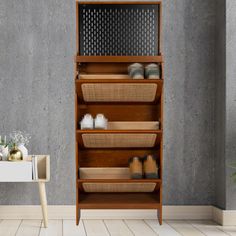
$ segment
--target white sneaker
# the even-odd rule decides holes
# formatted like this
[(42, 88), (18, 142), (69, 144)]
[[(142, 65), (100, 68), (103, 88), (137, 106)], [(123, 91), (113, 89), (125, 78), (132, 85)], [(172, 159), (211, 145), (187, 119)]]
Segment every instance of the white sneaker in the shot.
[(85, 114), (83, 118), (80, 123), (81, 128), (82, 130), (85, 129), (93, 129), (94, 127), (94, 120), (92, 116), (90, 115), (92, 114)]
[(107, 129), (108, 121), (103, 114), (97, 114), (97, 115), (94, 121), (95, 127), (94, 125), (95, 129)]

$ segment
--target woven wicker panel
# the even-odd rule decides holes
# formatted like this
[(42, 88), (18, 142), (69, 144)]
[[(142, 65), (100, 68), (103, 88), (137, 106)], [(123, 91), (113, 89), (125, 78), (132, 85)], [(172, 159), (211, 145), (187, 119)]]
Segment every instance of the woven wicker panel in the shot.
[(107, 101), (114, 102), (153, 102), (155, 98), (157, 88), (157, 84), (139, 84), (117, 83), (113, 84), (105, 83), (101, 84), (99, 83), (96, 83), (92, 84), (82, 84), (82, 91), (84, 99), (87, 102), (103, 102)]
[(131, 147), (129, 148), (136, 147), (153, 147), (155, 143), (156, 138), (156, 134), (129, 134), (125, 133), (127, 134), (83, 134), (82, 136), (83, 142), (85, 147), (90, 148), (108, 148), (115, 147), (120, 148)]
[(144, 56), (158, 55), (158, 5), (154, 4), (153, 5), (125, 4), (124, 5), (118, 4), (85, 4), (79, 6), (80, 50), (80, 55), (84, 55), (88, 56), (93, 55), (101, 55), (106, 56), (115, 55), (122, 56), (126, 55), (133, 56), (139, 55)]
[(83, 183), (83, 187), (85, 192), (153, 192), (156, 184), (154, 183), (111, 183)]

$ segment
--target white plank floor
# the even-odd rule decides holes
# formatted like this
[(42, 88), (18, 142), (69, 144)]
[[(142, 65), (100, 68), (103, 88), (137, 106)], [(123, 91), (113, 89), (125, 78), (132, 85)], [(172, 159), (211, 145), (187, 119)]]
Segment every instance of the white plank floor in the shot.
[(236, 236), (236, 226), (224, 227), (218, 225), (211, 221), (181, 221), (171, 220), (163, 222), (162, 226), (159, 225), (157, 220), (81, 220), (79, 226), (76, 226), (74, 220), (50, 220), (49, 225), (47, 229), (43, 228), (42, 220), (0, 220), (0, 236), (101, 236), (166, 236)]

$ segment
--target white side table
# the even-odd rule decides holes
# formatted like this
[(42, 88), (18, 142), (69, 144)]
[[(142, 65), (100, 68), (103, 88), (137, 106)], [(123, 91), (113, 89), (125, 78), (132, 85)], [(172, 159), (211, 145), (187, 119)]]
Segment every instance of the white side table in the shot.
[[(47, 201), (45, 183), (50, 181), (50, 156), (48, 155), (37, 155), (38, 178), (38, 180), (33, 180), (31, 176), (32, 176), (32, 169), (30, 169), (30, 164), (29, 166), (24, 164), (24, 162), (14, 162), (0, 161), (0, 182), (33, 182), (38, 183), (39, 189), (40, 198), (42, 210), (44, 225), (45, 229), (48, 225), (47, 203)], [(32, 156), (28, 156), (27, 160), (31, 161)]]

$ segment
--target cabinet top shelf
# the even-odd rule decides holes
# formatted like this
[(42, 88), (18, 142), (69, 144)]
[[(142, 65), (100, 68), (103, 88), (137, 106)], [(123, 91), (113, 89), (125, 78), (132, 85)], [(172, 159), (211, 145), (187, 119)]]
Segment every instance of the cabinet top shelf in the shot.
[(133, 62), (149, 63), (153, 62), (154, 63), (162, 63), (163, 61), (163, 57), (162, 55), (156, 56), (82, 56), (76, 55), (75, 58), (75, 62), (82, 63), (94, 62), (101, 63), (135, 63)]
[(149, 1), (145, 2), (141, 1), (100, 1), (102, 2), (98, 1), (83, 1), (77, 0), (75, 1), (79, 3), (77, 4), (87, 4), (85, 5), (90, 4), (113, 4), (117, 5), (128, 4), (133, 5), (137, 4), (144, 5), (149, 5), (151, 4), (156, 5), (160, 5), (161, 3), (161, 1)]

